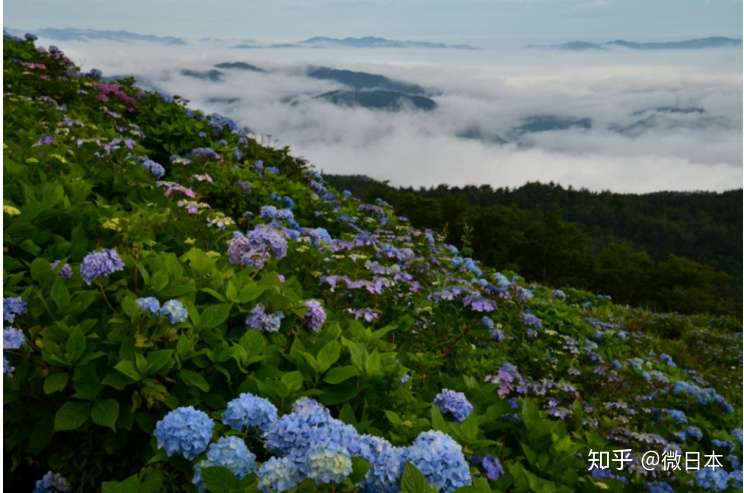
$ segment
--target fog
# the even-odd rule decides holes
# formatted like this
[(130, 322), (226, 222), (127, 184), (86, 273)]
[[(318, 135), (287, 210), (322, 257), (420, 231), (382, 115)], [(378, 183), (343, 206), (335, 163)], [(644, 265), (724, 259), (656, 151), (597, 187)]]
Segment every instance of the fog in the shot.
[[(363, 174), (396, 184), (416, 186), (482, 184), (517, 187), (528, 181), (553, 182), (596, 190), (643, 192), (662, 190), (724, 190), (742, 186), (742, 78), (741, 51), (736, 49), (643, 52), (619, 49), (593, 53), (514, 48), (473, 50), (345, 49), (233, 49), (215, 42), (176, 47), (138, 44), (87, 42), (57, 43), (82, 69), (101, 68), (106, 75), (134, 74), (143, 85), (188, 98), (191, 107), (228, 115), (258, 134), (267, 134), (326, 173)], [(397, 112), (341, 107), (312, 97), (344, 86), (333, 81), (308, 78), (303, 70), (311, 64), (374, 73), (427, 88), (438, 107), (434, 111), (406, 110)], [(591, 119), (591, 127), (520, 133), (515, 131), (528, 117), (541, 115)], [(222, 83), (181, 76), (180, 69), (208, 70), (216, 63), (246, 61), (268, 71), (264, 73), (225, 69)], [(504, 138), (507, 143), (461, 138), (456, 135), (474, 127), (483, 135)], [(700, 108), (705, 112), (653, 111), (662, 108)], [(235, 104), (209, 102), (214, 97), (241, 99)]]

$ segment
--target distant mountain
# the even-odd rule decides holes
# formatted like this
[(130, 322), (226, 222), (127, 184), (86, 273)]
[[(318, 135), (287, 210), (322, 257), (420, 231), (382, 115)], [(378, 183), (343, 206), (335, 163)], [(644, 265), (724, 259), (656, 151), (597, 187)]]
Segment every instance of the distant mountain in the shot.
[(224, 79), (224, 72), (214, 69), (202, 71), (189, 69), (182, 69), (180, 72), (181, 75), (193, 78), (204, 80), (208, 80), (214, 82), (222, 82)]
[(63, 41), (79, 41), (102, 40), (124, 42), (139, 42), (154, 43), (166, 45), (184, 45), (188, 44), (182, 39), (177, 37), (165, 37), (135, 33), (121, 30), (117, 31), (68, 28), (44, 28), (40, 29), (32, 30), (7, 29), (12, 34), (22, 34), (26, 32), (31, 32), (39, 37)]
[(265, 70), (251, 64), (243, 62), (223, 62), (215, 65), (216, 68), (221, 69), (229, 69), (249, 71), (260, 72), (265, 72)]
[(374, 90), (376, 89), (404, 93), (408, 95), (426, 95), (427, 91), (419, 85), (393, 80), (381, 75), (326, 67), (310, 67), (307, 71), (307, 76), (313, 78), (323, 80), (332, 80), (338, 82), (356, 90)]
[(392, 40), (384, 38), (371, 36), (361, 37), (331, 38), (333, 37), (316, 36), (300, 41), (292, 43), (280, 43), (265, 45), (254, 43), (240, 43), (233, 48), (246, 49), (269, 48), (413, 48), (436, 49), (464, 49), (471, 50), (476, 48), (470, 45), (464, 44), (451, 44), (423, 41), (410, 41)]
[(332, 103), (341, 106), (361, 107), (376, 110), (398, 111), (406, 109), (415, 109), (427, 111), (435, 109), (437, 105), (432, 99), (422, 96), (410, 95), (395, 91), (379, 90), (360, 91), (342, 90), (337, 90), (324, 93), (313, 99), (321, 99)]
[(539, 48), (556, 49), (568, 51), (590, 51), (605, 50), (611, 47), (618, 47), (636, 50), (692, 50), (714, 48), (736, 47), (742, 48), (742, 40), (737, 38), (718, 37), (703, 38), (677, 41), (659, 42), (636, 42), (619, 39), (600, 43), (596, 43), (580, 41), (573, 41), (556, 45), (528, 45), (527, 48)]
[(517, 136), (529, 133), (536, 133), (550, 131), (566, 130), (574, 128), (583, 129), (591, 129), (592, 125), (592, 119), (584, 117), (580, 118), (554, 115), (546, 114), (548, 115), (540, 115), (530, 116), (525, 119), (521, 125), (513, 128), (511, 133)]

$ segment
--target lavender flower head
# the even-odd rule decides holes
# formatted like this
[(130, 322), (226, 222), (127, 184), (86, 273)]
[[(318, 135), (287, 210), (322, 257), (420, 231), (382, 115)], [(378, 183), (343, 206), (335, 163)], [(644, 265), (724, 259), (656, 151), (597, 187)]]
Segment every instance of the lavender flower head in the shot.
[(24, 333), (20, 330), (16, 328), (12, 327), (8, 327), (3, 330), (3, 349), (18, 349), (22, 347), (25, 343), (25, 337)]
[(170, 412), (166, 416), (156, 423), (154, 434), (157, 440), (158, 448), (163, 448), (169, 457), (174, 454), (178, 454), (189, 460), (193, 459), (206, 449), (211, 439), (214, 423), (207, 414), (192, 407), (180, 407)]
[(267, 225), (259, 225), (246, 235), (239, 232), (234, 232), (233, 237), (230, 241), (228, 247), (228, 254), (230, 262), (237, 265), (250, 266), (254, 266), (261, 269), (272, 256), (280, 260), (286, 256), (288, 247), (287, 242), (280, 232), (271, 226)]
[(94, 251), (87, 254), (83, 259), (80, 269), (81, 276), (88, 286), (95, 280), (100, 277), (105, 277), (119, 271), (123, 271), (125, 265), (118, 253), (115, 249), (106, 249), (102, 251)]
[(246, 325), (251, 328), (256, 330), (260, 330), (264, 332), (278, 332), (280, 328), (282, 320), (284, 316), (283, 312), (268, 313), (262, 304), (257, 304), (249, 314), (246, 319)]
[(457, 422), (462, 422), (470, 415), (473, 410), (473, 406), (467, 399), (464, 393), (455, 391), (448, 389), (443, 389), (435, 398), (433, 402), (442, 414), (452, 416)]
[[(61, 279), (67, 280), (71, 278), (73, 274), (73, 270), (69, 263), (65, 263), (60, 269), (58, 274)], [(60, 260), (55, 260), (50, 263), (51, 269), (56, 270), (60, 263)]]
[(305, 301), (304, 305), (306, 309), (305, 317), (305, 321), (309, 328), (314, 332), (318, 332), (324, 324), (326, 320), (326, 314), (320, 303), (316, 300), (309, 300)]
[(4, 297), (3, 302), (3, 306), (4, 322), (13, 323), (16, 316), (26, 314), (28, 309), (27, 303), (20, 297)]

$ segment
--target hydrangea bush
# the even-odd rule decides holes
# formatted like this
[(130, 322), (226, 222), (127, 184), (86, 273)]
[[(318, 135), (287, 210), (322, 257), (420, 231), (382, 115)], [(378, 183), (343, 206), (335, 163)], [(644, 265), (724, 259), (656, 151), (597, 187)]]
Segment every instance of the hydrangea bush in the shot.
[[(230, 119), (189, 108), (186, 99), (141, 90), (132, 79), (105, 80), (97, 70), (83, 74), (60, 50), (35, 46), (33, 37), (6, 36), (4, 46), (4, 419), (5, 487), (8, 491), (211, 492), (328, 491), (404, 492), (734, 491), (741, 482), (741, 321), (656, 313), (620, 306), (589, 292), (532, 284), (511, 272), (498, 272), (444, 243), (438, 232), (416, 230), (383, 201), (368, 203), (326, 185), (321, 174), (286, 149), (261, 146)], [(645, 473), (636, 460), (625, 471), (588, 472), (588, 451), (614, 448), (724, 451), (720, 472)]]

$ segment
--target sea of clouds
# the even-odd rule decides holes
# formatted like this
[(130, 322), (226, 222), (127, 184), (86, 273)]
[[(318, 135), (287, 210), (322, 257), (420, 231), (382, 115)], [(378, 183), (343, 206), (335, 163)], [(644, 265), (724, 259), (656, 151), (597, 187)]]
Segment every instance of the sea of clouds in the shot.
[[(742, 186), (742, 74), (740, 49), (642, 52), (621, 49), (584, 53), (519, 48), (471, 50), (345, 49), (233, 49), (228, 43), (204, 42), (175, 47), (132, 43), (73, 42), (45, 42), (58, 45), (84, 69), (99, 68), (107, 75), (134, 74), (145, 86), (186, 97), (193, 107), (228, 115), (258, 134), (270, 136), (326, 173), (363, 174), (399, 185), (420, 186), (482, 184), (517, 187), (529, 181), (553, 182), (596, 190), (643, 192), (662, 190), (725, 190)], [(413, 111), (389, 112), (337, 106), (311, 97), (341, 87), (338, 83), (307, 78), (305, 68), (311, 65), (365, 71), (426, 87), (439, 106), (433, 112)], [(464, 129), (479, 128), (482, 134), (505, 136), (534, 114), (592, 119), (592, 128), (527, 133), (504, 144), (455, 136)], [(267, 70), (266, 74), (225, 69), (226, 79), (219, 83), (182, 76), (180, 69), (209, 70), (215, 63), (245, 61)], [(648, 115), (654, 107), (702, 107), (706, 113), (665, 113), (649, 120), (640, 132), (618, 132)], [(213, 98), (240, 98), (233, 104), (209, 102)]]

